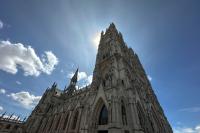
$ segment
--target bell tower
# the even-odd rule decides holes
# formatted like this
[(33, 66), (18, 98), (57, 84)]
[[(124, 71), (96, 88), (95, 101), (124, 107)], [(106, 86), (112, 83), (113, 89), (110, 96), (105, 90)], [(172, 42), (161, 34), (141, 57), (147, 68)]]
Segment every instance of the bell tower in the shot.
[(129, 133), (129, 131), (136, 133), (172, 133), (172, 130), (169, 124), (159, 103), (155, 94), (147, 77), (147, 75), (136, 53), (130, 48), (126, 44), (123, 39), (122, 34), (118, 31), (112, 22), (107, 30), (106, 28), (105, 34), (102, 30), (96, 61), (95, 68), (93, 72), (93, 79), (91, 87), (94, 91), (103, 90), (106, 96), (104, 100), (108, 102), (108, 111), (111, 118), (108, 121), (109, 125), (114, 125), (108, 129), (110, 133), (118, 133), (122, 131)]
[(135, 53), (131, 50), (133, 49), (128, 49), (123, 39), (122, 35), (116, 28), (114, 24), (115, 23), (111, 23), (108, 29), (107, 28), (105, 33), (102, 31), (98, 50), (95, 67), (93, 74), (93, 80), (92, 84), (93, 88), (97, 88), (101, 83), (104, 87), (109, 86), (109, 87), (113, 86), (117, 86), (118, 84), (122, 84), (124, 85), (126, 81), (126, 76), (125, 74), (131, 66), (126, 64), (130, 63), (129, 62), (130, 56), (128, 55), (130, 52)]

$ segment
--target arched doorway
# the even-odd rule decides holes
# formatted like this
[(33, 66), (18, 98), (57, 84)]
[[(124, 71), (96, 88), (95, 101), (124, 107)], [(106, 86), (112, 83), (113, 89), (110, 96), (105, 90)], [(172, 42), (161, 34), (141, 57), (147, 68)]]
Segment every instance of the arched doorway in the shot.
[(96, 103), (95, 108), (93, 111), (91, 126), (90, 130), (91, 132), (89, 133), (108, 133), (108, 128), (109, 118), (108, 120), (109, 113), (107, 105), (105, 103), (102, 98), (99, 98), (98, 102)]

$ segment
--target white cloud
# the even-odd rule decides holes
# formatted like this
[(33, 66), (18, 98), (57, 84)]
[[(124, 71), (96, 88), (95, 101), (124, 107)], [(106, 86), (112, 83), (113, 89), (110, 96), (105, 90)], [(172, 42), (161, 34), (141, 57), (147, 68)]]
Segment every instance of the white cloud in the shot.
[(58, 60), (56, 56), (50, 51), (45, 51), (45, 52), (41, 59), (35, 52), (35, 51), (31, 46), (27, 46), (27, 47), (20, 43), (12, 43), (9, 41), (0, 41), (0, 69), (7, 72), (12, 74), (16, 74), (18, 72), (18, 68), (22, 69), (24, 71), (24, 75), (27, 76), (38, 76), (42, 73), (51, 74), (55, 67), (58, 63)]
[(32, 94), (29, 94), (31, 93), (24, 91), (20, 91), (22, 92), (12, 93), (7, 96), (10, 97), (19, 104), (23, 107), (27, 109), (31, 109), (38, 103), (41, 98), (41, 96), (36, 96)]
[(16, 81), (16, 84), (21, 85), (22, 83), (20, 81)]
[(89, 75), (87, 78), (88, 85), (89, 84), (93, 83), (92, 82), (93, 75)]
[(0, 19), (0, 29), (2, 29), (4, 25), (2, 21)]
[(51, 51), (46, 51), (44, 56), (43, 54), (43, 60), (42, 58), (44, 66), (44, 70), (43, 71), (48, 74), (52, 74), (50, 73), (55, 69), (55, 65), (59, 64), (58, 63), (58, 59)]
[(1, 105), (0, 108), (0, 112), (4, 110), (4, 109)]
[(5, 94), (6, 92), (6, 90), (2, 88), (0, 90), (0, 94)]
[(184, 108), (179, 110), (179, 111), (186, 112), (192, 112), (190, 113), (200, 112), (200, 107), (191, 107), (189, 108)]
[(152, 81), (152, 77), (149, 75), (147, 75), (147, 78), (150, 80), (148, 81)]
[(93, 77), (94, 76), (90, 75), (88, 76), (82, 80), (82, 83), (80, 83), (80, 88), (82, 88), (91, 84), (92, 83), (92, 79)]
[(200, 125), (195, 126), (197, 127), (180, 127), (174, 128), (174, 133), (200, 133)]

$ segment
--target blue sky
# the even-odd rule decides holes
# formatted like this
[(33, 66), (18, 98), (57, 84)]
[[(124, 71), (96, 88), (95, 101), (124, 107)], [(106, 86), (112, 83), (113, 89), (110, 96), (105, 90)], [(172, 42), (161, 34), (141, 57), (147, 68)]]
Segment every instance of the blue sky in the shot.
[(14, 112), (18, 115), (25, 116), (30, 114), (31, 110), (37, 102), (47, 87), (51, 85), (54, 81), (58, 83), (59, 88), (62, 89), (69, 83), (69, 79), (73, 71), (79, 66), (80, 71), (79, 84), (80, 87), (90, 82), (94, 67), (97, 49), (97, 44), (99, 33), (107, 28), (111, 22), (114, 22), (118, 30), (122, 32), (124, 39), (129, 47), (132, 47), (139, 57), (147, 73), (151, 78), (152, 85), (170, 123), (173, 127), (176, 133), (187, 133), (189, 132), (198, 133), (200, 128), (200, 88), (199, 90), (200, 82), (200, 59), (199, 45), (200, 39), (200, 1), (196, 0), (189, 1), (187, 0), (164, 1), (122, 0), (98, 0), (73, 1), (61, 0), (28, 0), (30, 1), (20, 0), (16, 1), (10, 0), (0, 1), (0, 86), (0, 108), (1, 112), (6, 111), (10, 113)]

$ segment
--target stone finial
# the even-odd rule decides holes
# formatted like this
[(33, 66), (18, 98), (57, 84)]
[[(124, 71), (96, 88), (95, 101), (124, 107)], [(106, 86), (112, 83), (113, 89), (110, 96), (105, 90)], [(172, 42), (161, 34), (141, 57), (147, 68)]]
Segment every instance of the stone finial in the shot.
[(17, 116), (16, 121), (19, 121), (20, 119), (20, 115), (18, 115), (18, 118)]
[(23, 122), (25, 121), (27, 117), (24, 117)]
[(9, 118), (10, 119), (13, 117), (14, 113), (12, 113)]
[(56, 82), (54, 82), (52, 86), (52, 88), (56, 88), (57, 86)]
[(101, 38), (104, 34), (104, 31), (101, 32)]
[(116, 28), (114, 23), (112, 22), (109, 27), (110, 28)]

